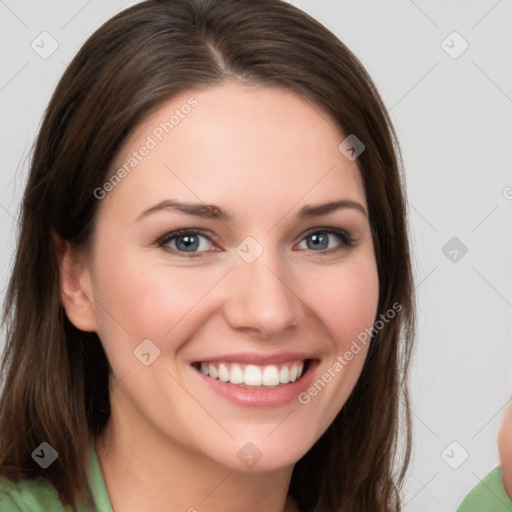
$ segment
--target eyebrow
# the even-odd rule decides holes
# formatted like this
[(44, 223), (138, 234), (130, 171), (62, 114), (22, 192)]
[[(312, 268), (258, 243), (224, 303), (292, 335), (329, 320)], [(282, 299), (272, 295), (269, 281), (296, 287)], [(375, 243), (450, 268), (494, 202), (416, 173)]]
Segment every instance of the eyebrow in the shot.
[[(153, 213), (168, 210), (177, 210), (185, 214), (201, 218), (209, 218), (218, 219), (226, 221), (230, 218), (228, 211), (216, 205), (201, 203), (185, 203), (173, 200), (165, 200), (144, 211), (138, 216), (136, 221)], [(297, 219), (303, 219), (312, 218), (328, 214), (338, 210), (347, 208), (354, 209), (368, 217), (367, 211), (361, 203), (347, 199), (333, 201), (317, 205), (306, 205), (300, 209), (297, 215)]]

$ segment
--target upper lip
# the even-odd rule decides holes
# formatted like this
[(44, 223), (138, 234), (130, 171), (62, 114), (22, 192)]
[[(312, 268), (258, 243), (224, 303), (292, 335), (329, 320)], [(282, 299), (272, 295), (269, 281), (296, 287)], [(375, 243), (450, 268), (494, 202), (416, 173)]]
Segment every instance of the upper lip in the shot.
[(245, 352), (243, 353), (234, 353), (215, 356), (194, 360), (193, 363), (198, 363), (202, 362), (206, 363), (221, 362), (227, 362), (243, 364), (268, 365), (285, 363), (291, 361), (314, 359), (312, 354), (301, 352), (281, 352), (272, 354), (252, 353)]

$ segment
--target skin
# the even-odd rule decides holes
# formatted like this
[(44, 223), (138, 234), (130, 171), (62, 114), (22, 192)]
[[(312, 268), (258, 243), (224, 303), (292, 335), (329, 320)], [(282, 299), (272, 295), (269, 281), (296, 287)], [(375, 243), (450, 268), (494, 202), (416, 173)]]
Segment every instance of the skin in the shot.
[(508, 405), (505, 411), (498, 437), (498, 443), (500, 462), (500, 467), (502, 471), (504, 488), (507, 494), (512, 498), (512, 402), (508, 404)]
[[(362, 370), (368, 347), (364, 347), (307, 406), (296, 401), (278, 408), (242, 408), (207, 388), (190, 361), (236, 352), (271, 354), (282, 351), (305, 351), (319, 360), (312, 383), (318, 380), (364, 329), (373, 326), (380, 289), (368, 216), (355, 208), (344, 208), (318, 217), (299, 220), (296, 216), (301, 207), (343, 199), (353, 200), (368, 209), (357, 161), (350, 161), (337, 149), (344, 136), (327, 113), (286, 89), (225, 83), (202, 90), (188, 91), (163, 104), (138, 126), (118, 156), (115, 169), (143, 144), (155, 128), (193, 95), (199, 104), (101, 201), (92, 248), (86, 254), (63, 244), (60, 251), (62, 300), (70, 320), (81, 330), (98, 332), (113, 371), (111, 395), (112, 413), (105, 435), (95, 441), (105, 482), (114, 508), (123, 512), (176, 510), (282, 512), (293, 467), (327, 429), (348, 398)], [(230, 220), (196, 218), (170, 209), (137, 218), (145, 210), (167, 199), (215, 204), (230, 212)], [(179, 252), (174, 241), (163, 248), (154, 243), (157, 238), (182, 227), (208, 231), (194, 260)], [(330, 234), (328, 249), (308, 248), (309, 229), (327, 227), (345, 230), (355, 239), (355, 246), (347, 248), (336, 234)], [(263, 247), (263, 253), (250, 265), (239, 256), (235, 248), (249, 235)], [(132, 352), (146, 338), (159, 347), (160, 355), (149, 367), (142, 364)], [(249, 441), (261, 451), (261, 458), (251, 469), (242, 464), (236, 453)]]

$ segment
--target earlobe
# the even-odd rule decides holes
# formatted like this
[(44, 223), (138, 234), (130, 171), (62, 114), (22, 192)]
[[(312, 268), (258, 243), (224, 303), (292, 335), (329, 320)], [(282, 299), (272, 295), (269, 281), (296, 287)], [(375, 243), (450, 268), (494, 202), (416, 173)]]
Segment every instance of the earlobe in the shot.
[(96, 325), (94, 311), (94, 303), (93, 292), (91, 284), (90, 273), (83, 256), (67, 241), (62, 239), (54, 234), (53, 238), (59, 269), (59, 281), (61, 301), (68, 317), (72, 324), (77, 328), (81, 330), (90, 332), (96, 330)]

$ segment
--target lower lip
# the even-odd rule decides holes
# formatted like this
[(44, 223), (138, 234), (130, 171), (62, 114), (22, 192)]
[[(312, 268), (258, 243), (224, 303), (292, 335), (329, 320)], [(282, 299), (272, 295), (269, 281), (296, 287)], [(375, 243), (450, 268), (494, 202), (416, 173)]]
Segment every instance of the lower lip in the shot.
[(307, 372), (302, 375), (300, 379), (292, 383), (284, 384), (278, 387), (269, 389), (253, 389), (243, 388), (228, 382), (222, 382), (217, 379), (206, 376), (195, 368), (192, 369), (210, 389), (228, 400), (238, 406), (252, 408), (276, 408), (285, 406), (296, 400), (298, 395), (306, 390), (309, 386), (313, 378), (314, 371), (320, 362), (311, 360), (309, 363)]

